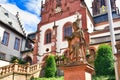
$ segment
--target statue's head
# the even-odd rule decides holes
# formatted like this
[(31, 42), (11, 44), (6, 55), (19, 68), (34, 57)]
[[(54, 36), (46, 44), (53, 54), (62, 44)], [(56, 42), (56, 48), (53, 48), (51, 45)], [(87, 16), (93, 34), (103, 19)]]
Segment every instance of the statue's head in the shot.
[(72, 26), (73, 26), (74, 31), (76, 31), (80, 28), (79, 27), (77, 22), (73, 22)]

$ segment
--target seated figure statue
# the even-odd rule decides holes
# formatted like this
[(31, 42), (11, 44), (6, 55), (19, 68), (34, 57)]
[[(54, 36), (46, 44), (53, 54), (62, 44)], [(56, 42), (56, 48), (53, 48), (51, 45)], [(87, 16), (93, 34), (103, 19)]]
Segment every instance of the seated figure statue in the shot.
[(85, 53), (86, 55), (86, 42), (84, 36), (83, 30), (80, 28), (79, 27), (77, 22), (74, 22), (73, 25), (73, 29), (74, 31), (71, 36), (67, 38), (68, 42), (68, 51), (69, 49), (68, 57), (71, 63), (72, 62), (86, 62)]

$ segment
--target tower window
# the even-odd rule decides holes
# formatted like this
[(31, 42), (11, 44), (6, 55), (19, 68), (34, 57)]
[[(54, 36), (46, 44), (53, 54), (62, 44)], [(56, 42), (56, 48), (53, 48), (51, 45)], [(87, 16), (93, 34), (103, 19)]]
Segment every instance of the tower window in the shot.
[(51, 43), (51, 34), (52, 34), (50, 29), (48, 29), (45, 33), (45, 44), (50, 43)]
[(106, 0), (101, 0), (101, 8), (103, 5), (106, 6), (105, 1)]

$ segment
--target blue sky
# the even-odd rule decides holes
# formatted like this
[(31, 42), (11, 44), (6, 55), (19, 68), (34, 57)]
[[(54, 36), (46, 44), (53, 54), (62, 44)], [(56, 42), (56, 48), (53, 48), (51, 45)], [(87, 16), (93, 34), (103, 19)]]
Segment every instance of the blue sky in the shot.
[(23, 26), (25, 29), (26, 33), (28, 33), (35, 32), (37, 29), (37, 25), (40, 21), (40, 14), (41, 0), (0, 0), (0, 5), (2, 5), (2, 7), (6, 8), (8, 11), (15, 15), (16, 15), (17, 12), (19, 12), (20, 19), (22, 24), (23, 24)]

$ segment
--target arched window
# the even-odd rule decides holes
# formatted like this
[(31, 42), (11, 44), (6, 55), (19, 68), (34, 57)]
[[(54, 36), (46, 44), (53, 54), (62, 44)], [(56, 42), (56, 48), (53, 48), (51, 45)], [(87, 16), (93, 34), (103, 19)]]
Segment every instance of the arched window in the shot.
[(25, 61), (30, 63), (31, 66), (32, 64), (32, 58), (30, 56), (26, 56), (24, 59)]
[(50, 29), (48, 29), (45, 33), (45, 44), (50, 43), (51, 43), (51, 36), (52, 34)]
[(91, 48), (90, 53), (93, 57), (95, 60), (95, 51), (96, 50), (92, 49)]
[(66, 37), (71, 36), (72, 32), (72, 24), (69, 22), (65, 24), (63, 28), (63, 39), (64, 41)]

